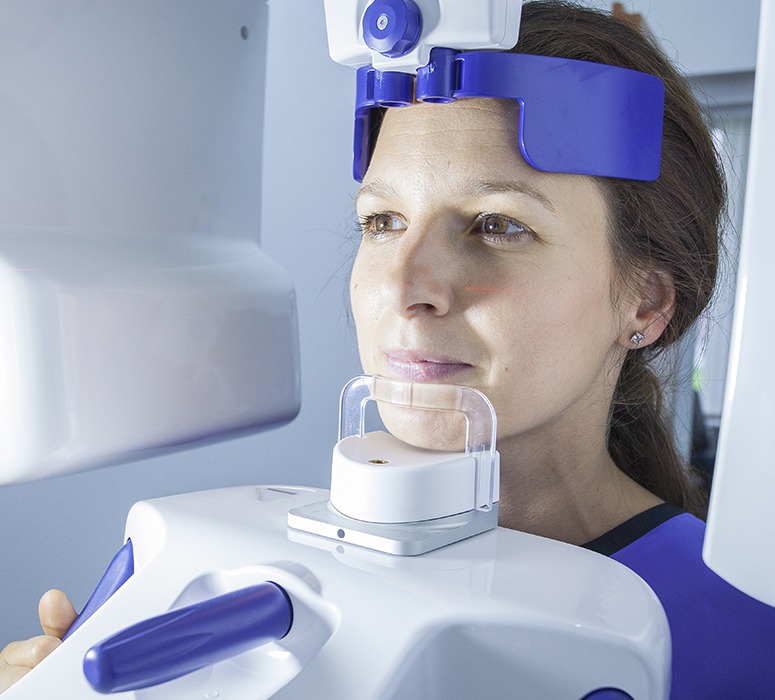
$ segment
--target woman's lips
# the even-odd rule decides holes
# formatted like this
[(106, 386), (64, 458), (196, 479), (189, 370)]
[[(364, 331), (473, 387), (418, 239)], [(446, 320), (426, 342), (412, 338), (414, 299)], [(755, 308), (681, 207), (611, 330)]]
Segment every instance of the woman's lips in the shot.
[(411, 351), (399, 350), (385, 352), (387, 364), (392, 374), (406, 380), (421, 382), (437, 382), (447, 379), (460, 372), (472, 368), (470, 364), (450, 358), (435, 356), (431, 354)]

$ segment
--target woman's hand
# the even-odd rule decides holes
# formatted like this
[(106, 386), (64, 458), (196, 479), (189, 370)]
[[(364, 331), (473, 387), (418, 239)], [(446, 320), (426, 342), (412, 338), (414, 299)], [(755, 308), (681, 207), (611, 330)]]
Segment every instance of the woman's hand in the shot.
[(0, 693), (16, 682), (59, 646), (61, 639), (75, 620), (77, 615), (71, 603), (63, 592), (56, 590), (50, 590), (41, 597), (38, 610), (41, 625), (45, 634), (23, 641), (11, 642), (0, 653)]

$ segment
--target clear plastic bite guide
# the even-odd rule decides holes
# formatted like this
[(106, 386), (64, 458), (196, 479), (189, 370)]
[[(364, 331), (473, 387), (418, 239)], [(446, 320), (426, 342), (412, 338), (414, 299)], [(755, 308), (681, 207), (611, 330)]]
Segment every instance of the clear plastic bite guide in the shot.
[[(495, 448), (497, 424), (494, 408), (482, 393), (469, 387), (399, 381), (375, 376), (359, 376), (350, 381), (341, 392), (339, 438), (333, 452), (330, 500), (291, 509), (288, 514), (288, 526), (294, 529), (396, 555), (419, 555), (497, 527), (498, 507), (499, 456)], [(382, 430), (366, 432), (366, 409), (370, 401), (418, 411), (451, 412), (461, 414), (465, 420), (465, 447), (463, 451), (434, 450), (413, 446)]]

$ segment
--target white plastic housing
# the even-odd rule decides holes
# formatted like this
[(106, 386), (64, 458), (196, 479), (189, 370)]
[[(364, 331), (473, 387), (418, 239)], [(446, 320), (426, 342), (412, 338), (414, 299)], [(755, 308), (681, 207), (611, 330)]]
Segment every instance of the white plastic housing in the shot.
[(444, 700), (481, 697), (550, 700), (585, 697), (593, 689), (616, 687), (639, 699), (665, 700), (669, 690), (670, 640), (666, 617), (654, 593), (635, 573), (609, 558), (572, 545), (500, 528), (417, 557), (397, 557), (285, 528), (287, 511), (329, 499), (327, 491), (279, 486), (250, 486), (176, 496), (136, 504), (128, 516), (126, 532), (134, 546), (136, 573), (60, 647), (9, 690), (2, 700), (41, 698), (104, 699), (88, 685), (82, 671), (84, 654), (92, 645), (129, 626), (169, 610), (269, 579), (286, 588), (294, 608), (294, 626), (285, 638), (156, 687), (114, 694), (116, 700), (186, 700), (212, 698), (235, 700), (336, 698), (340, 700)]
[(353, 519), (378, 523), (408, 523), (440, 518), (476, 509), (476, 462), (472, 454), (426, 450), (412, 447), (383, 431), (374, 431), (361, 437), (351, 436), (338, 442), (333, 451), (331, 482), (331, 504), (341, 513)]
[(326, 18), (330, 56), (337, 62), (354, 67), (372, 64), (377, 70), (416, 73), (417, 68), (428, 64), (432, 47), (441, 47), (465, 50), (509, 49), (516, 45), (519, 31), (522, 0), (481, 0), (477, 2), (470, 0), (414, 0), (422, 13), (423, 24), (421, 37), (416, 47), (404, 56), (396, 58), (388, 58), (369, 48), (363, 40), (362, 19), (367, 8), (373, 0), (325, 0)]
[(27, 233), (22, 239), (0, 241), (0, 427), (0, 483), (19, 482), (112, 463), (158, 449), (222, 437), (285, 421), (296, 415), (299, 393), (293, 289), (287, 275), (254, 244), (247, 241), (215, 241), (202, 237), (170, 237), (148, 242), (63, 241)]
[(772, 505), (775, 498), (775, 379), (772, 347), (773, 319), (775, 240), (773, 225), (775, 218), (775, 199), (772, 195), (775, 182), (775, 76), (775, 3), (771, 0), (762, 0), (749, 165), (733, 331), (727, 385), (704, 551), (705, 562), (721, 576), (746, 593), (771, 605), (775, 605), (775, 512)]
[(132, 0), (9, 0), (3, 3), (0, 40), (0, 484), (29, 480), (143, 456), (153, 451), (243, 433), (289, 420), (298, 411), (299, 389), (294, 293), (288, 276), (259, 250), (262, 127), (267, 9), (265, 0)]

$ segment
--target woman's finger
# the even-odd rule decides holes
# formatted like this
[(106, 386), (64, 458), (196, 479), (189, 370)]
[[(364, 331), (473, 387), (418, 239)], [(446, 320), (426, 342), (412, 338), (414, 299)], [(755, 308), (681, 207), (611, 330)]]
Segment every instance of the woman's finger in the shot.
[(41, 598), (38, 609), (41, 626), (46, 634), (61, 639), (71, 626), (77, 617), (77, 613), (68, 598), (62, 591), (53, 589), (46, 592)]

